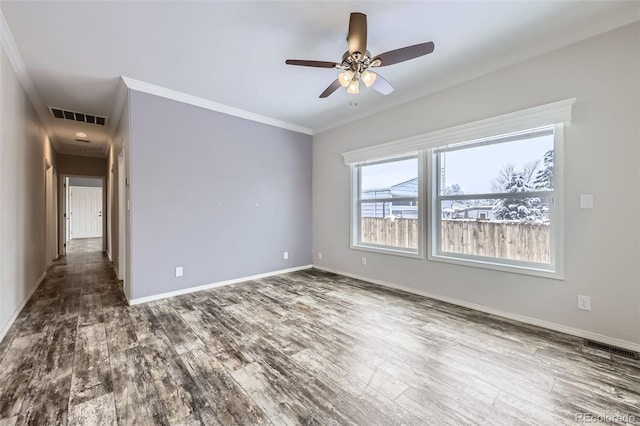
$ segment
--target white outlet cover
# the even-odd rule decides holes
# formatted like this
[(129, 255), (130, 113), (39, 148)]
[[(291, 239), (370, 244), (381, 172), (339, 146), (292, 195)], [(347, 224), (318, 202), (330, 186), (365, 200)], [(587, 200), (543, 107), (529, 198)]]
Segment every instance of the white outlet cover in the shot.
[(175, 273), (176, 277), (182, 277), (183, 275), (183, 267), (176, 267), (175, 269)]
[(594, 205), (594, 198), (593, 194), (581, 194), (580, 197), (580, 208), (583, 209), (592, 209)]
[(317, 254), (318, 259), (322, 259), (322, 254), (323, 253), (319, 252)]
[(366, 257), (362, 257), (362, 261), (361, 259), (362, 265), (366, 265), (365, 266), (367, 265), (367, 261)]
[(286, 261), (289, 257), (289, 256), (288, 252), (284, 252), (283, 257)]
[(578, 295), (578, 309), (589, 311), (591, 311), (591, 300), (590, 296), (580, 295)]

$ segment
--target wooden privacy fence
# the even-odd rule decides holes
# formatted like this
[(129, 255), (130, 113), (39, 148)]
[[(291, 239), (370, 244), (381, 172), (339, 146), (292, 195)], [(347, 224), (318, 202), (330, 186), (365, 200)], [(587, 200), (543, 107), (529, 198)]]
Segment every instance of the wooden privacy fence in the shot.
[(363, 242), (374, 244), (387, 245), (398, 247), (418, 249), (418, 219), (397, 218), (393, 219), (389, 218), (363, 217), (361, 224), (361, 238)]
[(442, 250), (448, 252), (542, 263), (550, 263), (550, 240), (549, 225), (518, 222), (500, 222), (453, 220), (442, 220)]
[[(550, 263), (550, 233), (548, 224), (537, 224), (517, 222), (498, 222), (467, 220), (442, 220), (442, 251), (464, 254), (543, 263)], [(418, 248), (418, 219), (397, 219), (365, 217), (362, 221), (361, 228), (363, 242), (409, 248)]]

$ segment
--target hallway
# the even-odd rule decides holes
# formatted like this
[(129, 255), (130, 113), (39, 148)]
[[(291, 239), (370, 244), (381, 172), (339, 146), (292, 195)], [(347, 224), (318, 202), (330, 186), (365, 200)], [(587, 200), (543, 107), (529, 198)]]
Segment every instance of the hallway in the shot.
[(29, 301), (0, 345), (0, 424), (65, 424), (69, 415), (79, 424), (87, 424), (87, 412), (97, 409), (96, 404), (103, 404), (104, 398), (93, 399), (112, 391), (112, 381), (108, 363), (108, 351), (105, 339), (105, 329), (114, 326), (114, 311), (127, 305), (108, 258), (102, 251), (102, 238), (70, 240), (68, 246), (69, 255), (58, 260), (50, 267), (46, 277)]

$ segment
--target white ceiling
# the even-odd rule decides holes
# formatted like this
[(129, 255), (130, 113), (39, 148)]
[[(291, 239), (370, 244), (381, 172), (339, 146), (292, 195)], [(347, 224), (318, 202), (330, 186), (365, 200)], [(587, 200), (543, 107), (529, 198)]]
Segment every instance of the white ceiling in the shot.
[[(418, 2), (362, 1), (249, 2), (243, 1), (155, 2), (1, 1), (1, 9), (43, 108), (47, 105), (111, 117), (115, 114), (119, 77), (124, 76), (308, 128), (315, 133), (322, 131), (580, 40), (640, 19), (640, 3), (636, 1), (539, 1), (422, 1)], [(377, 70), (396, 88), (388, 97), (364, 88), (357, 97), (358, 108), (349, 108), (349, 101), (355, 99), (342, 89), (325, 100), (317, 97), (337, 76), (337, 70), (286, 66), (286, 58), (338, 61), (345, 50), (349, 13), (355, 10), (368, 15), (368, 49), (373, 55), (408, 45), (434, 40), (436, 48), (433, 54)], [(87, 133), (93, 145), (105, 147), (108, 142), (109, 128), (49, 118), (48, 123), (56, 147), (62, 151), (63, 143), (73, 141), (78, 130)]]

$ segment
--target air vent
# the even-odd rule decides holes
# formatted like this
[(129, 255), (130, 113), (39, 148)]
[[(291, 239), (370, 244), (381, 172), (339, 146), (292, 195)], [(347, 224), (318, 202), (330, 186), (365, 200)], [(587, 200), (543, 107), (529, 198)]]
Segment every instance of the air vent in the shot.
[(103, 126), (107, 124), (108, 118), (106, 117), (99, 116), (77, 112), (66, 110), (59, 108), (48, 106), (48, 108), (52, 116), (59, 119), (64, 119), (92, 124), (95, 124)]
[(586, 346), (600, 350), (624, 357), (632, 359), (640, 359), (640, 354), (637, 352), (617, 347), (586, 339), (585, 344)]
[(90, 143), (90, 141), (89, 140), (79, 139), (75, 139), (76, 142), (86, 143)]

